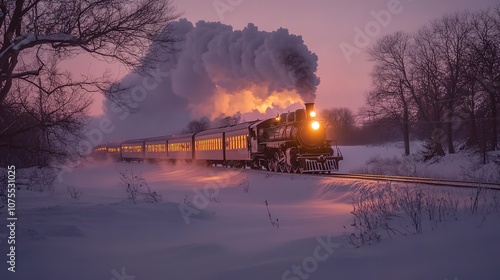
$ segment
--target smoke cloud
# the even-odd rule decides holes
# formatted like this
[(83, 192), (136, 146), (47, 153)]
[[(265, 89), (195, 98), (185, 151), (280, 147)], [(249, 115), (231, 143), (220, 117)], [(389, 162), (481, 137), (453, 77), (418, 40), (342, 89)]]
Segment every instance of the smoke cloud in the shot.
[(219, 23), (199, 21), (186, 35), (183, 47), (176, 64), (172, 71), (173, 93), (186, 99), (193, 112), (214, 117), (222, 113), (233, 114), (237, 112), (245, 113), (256, 110), (263, 113), (268, 108), (278, 106), (283, 108), (297, 102), (313, 102), (319, 79), (315, 74), (317, 67), (317, 56), (308, 50), (301, 37), (289, 34), (288, 30), (282, 28), (272, 32), (259, 31), (257, 27), (251, 23), (241, 31), (236, 31), (230, 26)]
[[(173, 54), (166, 54), (169, 61), (160, 66), (163, 72), (169, 73), (160, 82), (158, 87), (149, 91), (145, 99), (139, 103), (140, 113), (131, 114), (125, 119), (116, 122), (118, 131), (125, 130), (119, 127), (144, 127), (141, 122), (154, 125), (163, 132), (150, 131), (153, 136), (178, 131), (191, 119), (206, 116), (214, 119), (222, 115), (243, 114), (257, 111), (263, 113), (272, 108), (285, 108), (297, 103), (314, 102), (316, 89), (320, 81), (316, 74), (318, 57), (309, 50), (300, 36), (290, 34), (287, 29), (281, 28), (273, 32), (260, 31), (252, 22), (242, 30), (235, 30), (230, 26), (217, 22), (198, 21), (195, 26), (185, 18), (173, 24), (175, 35), (179, 40), (176, 47), (179, 51)], [(144, 78), (131, 73), (122, 82), (129, 85), (140, 83)], [(105, 104), (105, 115), (115, 121), (119, 114), (112, 110), (112, 103), (108, 101)]]

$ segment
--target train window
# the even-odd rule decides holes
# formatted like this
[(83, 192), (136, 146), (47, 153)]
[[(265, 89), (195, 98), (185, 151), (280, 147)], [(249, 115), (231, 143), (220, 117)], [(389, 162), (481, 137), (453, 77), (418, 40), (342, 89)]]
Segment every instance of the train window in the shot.
[(169, 151), (172, 152), (179, 152), (188, 151), (190, 148), (189, 142), (180, 142), (178, 143), (173, 143), (169, 144)]
[(128, 153), (137, 153), (142, 152), (142, 145), (131, 145), (129, 146), (123, 146), (122, 149), (123, 147), (123, 152)]

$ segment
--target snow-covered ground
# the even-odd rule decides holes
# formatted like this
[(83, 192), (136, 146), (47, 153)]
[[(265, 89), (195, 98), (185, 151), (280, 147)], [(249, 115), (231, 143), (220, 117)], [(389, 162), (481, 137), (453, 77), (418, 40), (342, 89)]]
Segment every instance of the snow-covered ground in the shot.
[[(347, 237), (352, 231), (352, 195), (361, 187), (376, 186), (376, 183), (286, 174), (274, 174), (245, 170), (131, 163), (96, 163), (87, 165), (64, 175), (53, 194), (21, 190), (17, 192), (16, 273), (7, 272), (7, 238), (5, 225), (0, 232), (0, 279), (72, 279), (76, 280), (101, 279), (129, 280), (180, 279), (294, 279), (500, 279), (500, 232), (499, 213), (472, 215), (460, 215), (443, 223), (436, 228), (425, 227), (422, 234), (397, 235), (391, 238), (384, 237), (381, 242), (357, 248), (350, 244)], [(137, 175), (146, 179), (151, 189), (162, 195), (161, 203), (147, 203), (140, 199), (135, 204), (128, 199), (117, 172), (130, 169)], [(362, 167), (364, 162), (386, 147), (358, 150), (354, 147), (342, 147), (346, 161), (340, 163), (345, 171)], [(67, 192), (68, 185), (83, 193), (79, 200), (72, 199)], [(7, 213), (3, 207), (0, 217), (2, 224), (7, 223)], [(470, 190), (461, 190), (464, 200), (471, 196)], [(389, 147), (386, 154), (393, 153), (393, 148)]]
[(482, 158), (468, 151), (460, 151), (456, 154), (449, 155), (426, 162), (422, 162), (420, 153), (423, 142), (413, 141), (410, 146), (411, 156), (404, 156), (404, 148), (403, 143), (394, 143), (377, 146), (342, 146), (340, 148), (344, 156), (344, 160), (340, 162), (340, 172), (347, 173), (363, 173), (393, 175), (426, 177), (461, 180), (500, 183), (500, 165), (493, 160), (500, 161), (500, 152), (490, 153), (487, 164), (482, 165)]

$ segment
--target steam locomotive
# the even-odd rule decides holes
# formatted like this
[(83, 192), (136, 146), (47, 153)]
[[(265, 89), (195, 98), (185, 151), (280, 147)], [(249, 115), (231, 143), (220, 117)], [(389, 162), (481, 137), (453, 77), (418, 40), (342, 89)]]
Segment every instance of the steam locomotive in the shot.
[(121, 161), (146, 161), (157, 162), (164, 161), (174, 163), (178, 161), (194, 162), (209, 165), (220, 165), (239, 168), (265, 169), (276, 172), (302, 173), (329, 172), (338, 170), (340, 161), (343, 157), (340, 150), (327, 135), (325, 127), (320, 120), (316, 120), (316, 114), (314, 110), (314, 103), (306, 103), (305, 108), (279, 115), (274, 118), (241, 123), (230, 126), (210, 129), (195, 133), (176, 134), (144, 139), (129, 140), (122, 143), (103, 145), (94, 148), (92, 155), (98, 158), (110, 158)]

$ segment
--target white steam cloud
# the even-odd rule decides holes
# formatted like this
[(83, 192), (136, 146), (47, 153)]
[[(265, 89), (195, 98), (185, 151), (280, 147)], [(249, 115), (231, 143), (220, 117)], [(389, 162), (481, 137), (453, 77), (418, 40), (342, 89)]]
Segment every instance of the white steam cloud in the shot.
[[(175, 34), (180, 40), (177, 44), (178, 53), (168, 55), (170, 61), (161, 66), (162, 71), (168, 72), (168, 76), (161, 79), (159, 87), (149, 90), (146, 98), (139, 105), (141, 109), (139, 113), (128, 115), (126, 119), (114, 122), (117, 126), (117, 132), (125, 137), (147, 136), (120, 132), (132, 127), (146, 129), (148, 134), (157, 135), (178, 131), (193, 117), (207, 116), (213, 119), (221, 115), (231, 115), (239, 112), (243, 114), (257, 111), (263, 113), (275, 107), (285, 108), (296, 103), (314, 102), (316, 89), (320, 81), (316, 74), (318, 57), (308, 49), (301, 37), (289, 33), (287, 29), (281, 28), (273, 32), (259, 31), (257, 27), (251, 23), (242, 30), (235, 30), (230, 26), (217, 22), (208, 22), (200, 21), (195, 24), (183, 19), (173, 24)], [(111, 110), (111, 102), (107, 101), (105, 105), (105, 115), (113, 120), (119, 118), (119, 114)], [(133, 73), (121, 81), (126, 84), (140, 83), (142, 78)], [(147, 130), (143, 124), (156, 125), (157, 132)], [(178, 122), (185, 117), (186, 122)]]
[(275, 106), (285, 107), (297, 102), (305, 101), (314, 102), (316, 88), (319, 83), (319, 79), (315, 74), (317, 67), (317, 56), (308, 50), (301, 37), (289, 34), (288, 30), (282, 28), (272, 32), (259, 31), (255, 25), (250, 24), (241, 31), (234, 31), (231, 26), (218, 23), (200, 21), (186, 34), (182, 49), (176, 64), (171, 71), (172, 77), (172, 89), (175, 94), (188, 100), (189, 107), (195, 112), (215, 117), (222, 113), (229, 114), (250, 112), (256, 109), (262, 112)]

